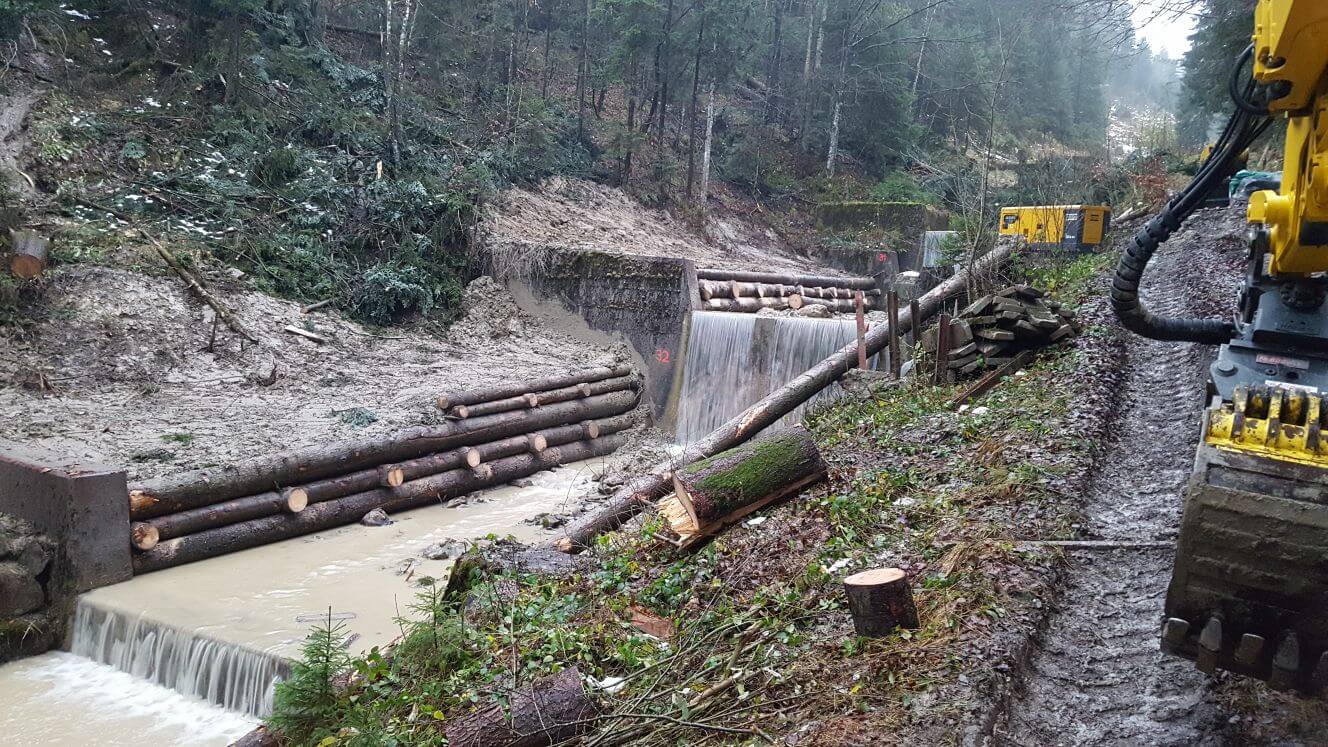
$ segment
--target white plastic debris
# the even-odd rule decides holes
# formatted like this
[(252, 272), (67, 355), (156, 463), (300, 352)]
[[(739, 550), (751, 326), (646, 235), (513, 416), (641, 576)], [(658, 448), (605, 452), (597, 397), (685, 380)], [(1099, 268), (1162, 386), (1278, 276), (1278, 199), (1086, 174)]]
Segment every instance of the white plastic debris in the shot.
[(601, 680), (597, 680), (592, 677), (587, 677), (587, 684), (591, 685), (594, 689), (600, 690), (611, 695), (615, 695), (621, 692), (625, 687), (626, 679), (622, 677), (608, 676)]
[(751, 519), (744, 523), (748, 526), (757, 526), (761, 524), (766, 521), (767, 517), (763, 516), (759, 516)]

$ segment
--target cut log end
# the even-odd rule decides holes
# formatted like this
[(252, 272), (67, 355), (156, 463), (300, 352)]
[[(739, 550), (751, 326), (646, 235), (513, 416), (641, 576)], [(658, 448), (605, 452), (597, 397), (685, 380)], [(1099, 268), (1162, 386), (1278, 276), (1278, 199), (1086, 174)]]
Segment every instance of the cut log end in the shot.
[(156, 497), (147, 491), (139, 489), (134, 489), (129, 492), (129, 498), (131, 514), (136, 514), (148, 510), (157, 503)]
[[(665, 519), (671, 531), (681, 537), (685, 537), (696, 533), (699, 529), (699, 524), (689, 501), (681, 497), (686, 493), (676, 493), (663, 499), (657, 504), (660, 515)], [(675, 481), (675, 491), (679, 487)]]
[(151, 524), (140, 522), (134, 522), (131, 528), (131, 541), (134, 547), (140, 550), (145, 551), (153, 549), (157, 544), (160, 538), (158, 529)]
[(582, 434), (584, 438), (591, 439), (599, 438), (601, 432), (599, 424), (593, 421), (583, 421), (581, 424)]
[(548, 447), (547, 438), (541, 434), (536, 433), (527, 435), (527, 441), (530, 452), (538, 453), (546, 450)]
[(449, 410), (451, 406), (451, 399), (446, 396), (439, 396), (436, 400), (436, 404), (437, 408), (445, 412)]
[(468, 418), (470, 414), (468, 405), (457, 405), (450, 409), (449, 414), (457, 418), (462, 419)]
[(292, 488), (284, 491), (284, 499), (287, 512), (292, 513), (298, 513), (304, 510), (308, 506), (309, 500), (308, 491), (304, 488)]
[(576, 389), (582, 398), (591, 396), (593, 390), (589, 383), (581, 383), (576, 386)]
[(44, 238), (32, 231), (25, 230), (11, 231), (13, 254), (11, 261), (11, 269), (14, 275), (25, 280), (34, 278), (40, 275), (46, 267), (49, 242)]
[(379, 484), (383, 487), (395, 488), (403, 484), (405, 480), (405, 475), (404, 471), (400, 466), (392, 465), (384, 465), (379, 467)]
[(528, 408), (537, 408), (540, 404), (540, 399), (538, 395), (533, 393), (527, 393), (522, 396)]
[(480, 464), (473, 467), (472, 474), (477, 480), (489, 480), (493, 478), (494, 474), (493, 468), (487, 464)]
[(790, 308), (796, 310), (802, 308), (804, 304), (803, 298), (800, 295), (794, 294), (786, 297), (786, 302)]
[(480, 450), (470, 447), (464, 447), (460, 450), (464, 462), (468, 467), (475, 468), (480, 466), (483, 461), (483, 456)]
[(919, 619), (905, 571), (895, 568), (877, 568), (854, 574), (844, 579), (844, 586), (856, 634), (865, 637), (884, 637), (898, 628), (919, 628)]

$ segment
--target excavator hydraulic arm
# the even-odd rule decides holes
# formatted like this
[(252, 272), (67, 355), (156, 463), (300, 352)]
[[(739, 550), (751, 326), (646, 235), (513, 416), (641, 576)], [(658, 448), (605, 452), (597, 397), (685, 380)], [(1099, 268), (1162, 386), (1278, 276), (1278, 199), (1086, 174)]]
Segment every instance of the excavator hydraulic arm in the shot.
[[(1113, 290), (1113, 304), (1124, 326), (1154, 338), (1221, 344), (1210, 370), (1207, 408), (1194, 469), (1187, 487), (1173, 575), (1167, 594), (1162, 630), (1162, 649), (1192, 659), (1206, 672), (1223, 669), (1266, 680), (1272, 687), (1314, 694), (1328, 686), (1328, 304), (1328, 7), (1328, 0), (1258, 0), (1253, 41), (1234, 67), (1229, 87), (1236, 110), (1216, 148), (1193, 182), (1138, 234), (1121, 260)], [(1254, 193), (1248, 206), (1249, 246), (1247, 273), (1232, 321), (1161, 318), (1144, 310), (1138, 295), (1139, 282), (1150, 256), (1198, 206), (1238, 156), (1279, 119), (1287, 123), (1281, 188)], [(1241, 78), (1247, 61), (1252, 73)]]

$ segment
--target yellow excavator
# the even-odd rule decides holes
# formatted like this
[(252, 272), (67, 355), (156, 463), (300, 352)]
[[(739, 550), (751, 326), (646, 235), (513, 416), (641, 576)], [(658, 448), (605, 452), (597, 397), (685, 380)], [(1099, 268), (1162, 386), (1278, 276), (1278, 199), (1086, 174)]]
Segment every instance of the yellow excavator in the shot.
[[(1201, 441), (1186, 492), (1174, 571), (1167, 595), (1160, 636), (1163, 650), (1194, 660), (1202, 671), (1227, 670), (1267, 681), (1274, 688), (1313, 694), (1328, 686), (1328, 304), (1328, 0), (1260, 0), (1255, 8), (1253, 42), (1234, 63), (1228, 86), (1236, 110), (1195, 179), (1140, 230), (1121, 257), (1113, 283), (1112, 304), (1124, 327), (1149, 338), (1221, 345), (1210, 372)], [(1278, 118), (1286, 122), (1283, 178), (1279, 190), (1253, 193), (1248, 206), (1249, 267), (1232, 320), (1168, 318), (1153, 314), (1142, 305), (1137, 291), (1148, 262), (1161, 243), (1174, 233), (1245, 150)]]

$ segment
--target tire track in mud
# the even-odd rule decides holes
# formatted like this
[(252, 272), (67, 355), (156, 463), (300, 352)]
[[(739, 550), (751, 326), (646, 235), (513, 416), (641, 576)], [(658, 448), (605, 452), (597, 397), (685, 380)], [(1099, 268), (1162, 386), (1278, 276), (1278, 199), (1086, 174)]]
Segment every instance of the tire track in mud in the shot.
[[(1013, 747), (1057, 745), (1181, 745), (1220, 744), (1225, 715), (1210, 697), (1209, 681), (1187, 661), (1162, 655), (1158, 645), (1159, 624), (1173, 560), (1172, 548), (1155, 550), (1076, 551), (1071, 554), (1066, 583), (1048, 627), (1034, 647), (1019, 689), (994, 731), (991, 743)], [(1126, 344), (1125, 387), (1110, 446), (1101, 455), (1082, 509), (1084, 534), (1091, 539), (1173, 542), (1177, 536), (1184, 485), (1189, 476), (1198, 439), (1206, 370), (1214, 350), (1205, 346), (1153, 341), (1129, 334)], [(1207, 315), (1233, 284), (1224, 261), (1201, 239), (1163, 248), (1150, 265), (1143, 296), (1145, 305), (1165, 315)]]

